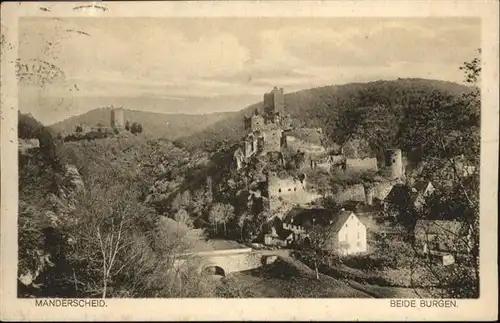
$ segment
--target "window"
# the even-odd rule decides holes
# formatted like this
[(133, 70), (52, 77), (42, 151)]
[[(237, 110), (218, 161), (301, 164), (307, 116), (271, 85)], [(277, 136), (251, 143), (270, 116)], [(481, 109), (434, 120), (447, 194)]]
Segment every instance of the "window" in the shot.
[(296, 188), (294, 188), (294, 191), (296, 191)]
[(281, 193), (282, 192), (281, 188), (277, 190), (279, 191), (277, 192)]

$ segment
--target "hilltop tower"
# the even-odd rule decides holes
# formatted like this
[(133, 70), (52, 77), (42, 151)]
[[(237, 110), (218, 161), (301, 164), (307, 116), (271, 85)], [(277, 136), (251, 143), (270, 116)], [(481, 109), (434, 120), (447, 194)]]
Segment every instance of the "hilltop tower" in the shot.
[(386, 166), (390, 171), (390, 175), (391, 179), (400, 179), (404, 177), (404, 168), (402, 158), (402, 153), (401, 149), (388, 149), (385, 153), (385, 160)]
[(282, 115), (284, 114), (285, 102), (284, 97), (284, 93), (283, 88), (274, 87), (272, 91), (264, 94), (263, 105), (264, 103), (264, 114), (269, 117), (271, 117), (277, 114)]
[(112, 108), (111, 113), (111, 127), (114, 128), (119, 129), (124, 128), (125, 123), (124, 120), (124, 110), (121, 106), (121, 108)]

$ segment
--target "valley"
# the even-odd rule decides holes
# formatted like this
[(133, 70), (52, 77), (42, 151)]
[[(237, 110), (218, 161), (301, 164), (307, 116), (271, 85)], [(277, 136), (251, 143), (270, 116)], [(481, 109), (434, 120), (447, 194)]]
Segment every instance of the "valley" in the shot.
[[(479, 153), (479, 108), (468, 96), (475, 89), (451, 83), (418, 79), (395, 80), (327, 87), (288, 93), (278, 86), (263, 94), (263, 101), (238, 112), (191, 116), (146, 113), (120, 108), (101, 108), (47, 127), (29, 115), (19, 114), (19, 223), (20, 230), (19, 297), (252, 297), (413, 298), (436, 293), (450, 297), (475, 297), (474, 262), (474, 200), (477, 196)], [(464, 236), (470, 241), (462, 245)]]

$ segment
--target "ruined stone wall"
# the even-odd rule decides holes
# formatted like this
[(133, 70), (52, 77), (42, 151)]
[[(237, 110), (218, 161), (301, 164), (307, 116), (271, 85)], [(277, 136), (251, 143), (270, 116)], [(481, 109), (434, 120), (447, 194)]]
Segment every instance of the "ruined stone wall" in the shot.
[(255, 131), (259, 131), (264, 129), (265, 127), (265, 122), (263, 117), (259, 115), (253, 115), (250, 119), (250, 129), (248, 130)]
[(329, 172), (330, 172), (332, 168), (332, 164), (330, 162), (326, 161), (324, 162), (320, 162), (316, 163), (316, 168), (319, 169)]
[(244, 160), (245, 158), (243, 150), (240, 148), (238, 148), (233, 155), (233, 158), (234, 166), (237, 170), (241, 168), (243, 165)]
[(323, 144), (324, 136), (323, 130), (320, 128), (308, 128), (300, 127), (302, 128), (297, 128), (290, 131), (289, 135), (308, 143), (321, 146)]
[(275, 129), (271, 130), (265, 130), (263, 133), (264, 141), (263, 150), (264, 152), (281, 151), (282, 135), (282, 130), (280, 129)]
[(267, 193), (269, 197), (269, 210), (275, 215), (282, 216), (284, 211), (298, 205), (305, 205), (314, 201), (321, 197), (320, 195), (313, 191), (307, 191), (307, 183), (305, 178), (301, 181), (297, 179), (289, 178), (282, 179), (275, 177), (271, 177), (268, 181)]
[(371, 149), (367, 141), (362, 139), (355, 138), (351, 138), (342, 145), (342, 153), (346, 158), (350, 158), (354, 159), (361, 158), (373, 157)]
[(277, 177), (271, 177), (268, 181), (268, 197), (275, 197), (287, 195), (292, 194), (296, 192), (304, 191), (306, 188), (306, 184), (305, 180), (301, 182), (297, 179), (289, 178), (282, 179)]
[(378, 171), (377, 161), (377, 158), (373, 157), (368, 157), (366, 158), (346, 158), (346, 171), (353, 172)]
[(293, 150), (297, 151), (298, 150), (306, 152), (309, 154), (317, 155), (324, 154), (327, 150), (322, 146), (318, 144), (308, 142), (300, 139), (293, 136), (288, 135), (286, 136), (287, 140), (287, 146)]
[(330, 157), (329, 155), (329, 160), (333, 165), (342, 163), (344, 161), (344, 157), (341, 155), (331, 155)]
[(334, 200), (338, 203), (342, 203), (348, 201), (357, 201), (364, 202), (366, 201), (365, 190), (363, 185), (361, 184), (356, 184), (354, 185), (348, 186), (344, 188), (337, 193), (333, 196)]
[(246, 158), (250, 157), (253, 153), (252, 145), (252, 141), (247, 138), (244, 142), (244, 157)]

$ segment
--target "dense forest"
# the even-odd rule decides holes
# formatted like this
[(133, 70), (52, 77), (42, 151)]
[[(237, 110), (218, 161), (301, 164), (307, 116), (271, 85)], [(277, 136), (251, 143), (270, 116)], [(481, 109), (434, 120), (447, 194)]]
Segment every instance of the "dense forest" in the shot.
[(201, 150), (188, 151), (165, 139), (155, 139), (143, 134), (124, 132), (93, 140), (65, 141), (59, 139), (30, 115), (19, 114), (18, 129), (20, 138), (38, 138), (41, 146), (19, 154), (19, 296), (24, 297), (72, 297), (76, 296), (133, 297), (185, 297), (229, 295), (227, 290), (202, 276), (197, 276), (194, 268), (180, 276), (170, 277), (174, 268), (172, 257), (190, 247), (190, 242), (183, 240), (181, 235), (194, 228), (204, 229), (207, 236), (227, 236), (240, 237), (259, 224), (266, 218), (245, 216), (245, 231), (232, 225), (242, 213), (240, 191), (243, 184), (228, 181), (233, 175), (228, 163), (219, 161), (227, 155), (222, 151), (212, 155)]
[[(285, 108), (297, 128), (304, 127), (323, 128), (329, 140), (334, 143), (341, 144), (350, 136), (357, 135), (369, 140), (370, 144), (379, 150), (384, 148), (401, 147), (407, 150), (415, 145), (407, 143), (407, 137), (412, 136), (412, 129), (408, 129), (412, 116), (425, 108), (439, 97), (450, 100), (470, 91), (470, 87), (449, 82), (421, 79), (399, 79), (392, 81), (381, 81), (366, 83), (356, 83), (316, 88), (285, 94)], [(262, 101), (248, 107), (194, 135), (179, 139), (179, 142), (187, 147), (202, 147), (206, 149), (214, 149), (221, 142), (225, 141), (229, 144), (236, 142), (244, 135), (243, 115), (251, 115), (255, 109), (262, 109)]]

